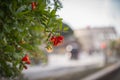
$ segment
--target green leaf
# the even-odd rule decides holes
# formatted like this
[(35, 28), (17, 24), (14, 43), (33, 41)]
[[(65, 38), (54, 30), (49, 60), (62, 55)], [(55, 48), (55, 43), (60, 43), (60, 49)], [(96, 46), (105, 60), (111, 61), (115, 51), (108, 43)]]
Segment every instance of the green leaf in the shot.
[(16, 49), (12, 46), (8, 45), (4, 48), (5, 52), (14, 52), (15, 50)]
[(51, 17), (55, 17), (56, 13), (57, 12), (53, 9), (51, 12)]
[(66, 26), (62, 29), (65, 31), (66, 31), (70, 28)]
[(33, 47), (29, 44), (21, 44), (21, 48), (22, 47), (27, 50), (33, 50)]

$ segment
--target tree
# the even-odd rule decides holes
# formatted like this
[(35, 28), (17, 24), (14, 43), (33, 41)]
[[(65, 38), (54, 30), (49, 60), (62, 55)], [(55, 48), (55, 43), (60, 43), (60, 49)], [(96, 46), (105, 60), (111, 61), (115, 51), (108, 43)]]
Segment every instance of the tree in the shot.
[(115, 39), (117, 40), (112, 40), (110, 43), (110, 48), (112, 52), (113, 53), (117, 54), (118, 57), (120, 57), (120, 39)]
[(65, 31), (65, 29), (68, 31), (62, 32), (62, 36), (63, 34), (66, 38), (69, 34), (70, 35), (72, 36), (73, 35), (73, 31), (69, 25), (65, 23), (63, 23), (63, 27)]
[[(61, 40), (61, 38), (62, 24), (62, 19), (56, 14), (57, 10), (61, 8), (62, 7), (60, 1), (58, 0), (0, 0), (0, 77), (14, 77), (20, 74), (21, 72), (24, 68), (27, 69), (27, 64), (30, 64), (30, 60), (29, 57), (33, 57), (36, 54), (40, 54), (40, 56), (41, 56), (45, 55), (41, 52), (41, 50), (38, 46), (42, 44), (46, 44), (46, 48), (48, 48), (52, 46), (58, 46), (53, 44), (55, 43), (57, 44), (59, 43), (63, 40), (63, 36)], [(52, 38), (54, 37), (55, 39)]]

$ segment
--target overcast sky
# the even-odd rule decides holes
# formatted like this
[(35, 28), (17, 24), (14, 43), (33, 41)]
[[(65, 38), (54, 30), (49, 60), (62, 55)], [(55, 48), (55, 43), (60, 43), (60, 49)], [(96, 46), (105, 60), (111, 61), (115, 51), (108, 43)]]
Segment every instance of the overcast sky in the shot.
[(65, 22), (71, 26), (73, 28), (71, 29), (76, 29), (83, 28), (87, 26), (95, 27), (98, 26), (115, 26), (120, 33), (120, 0), (61, 0), (62, 2), (63, 7), (58, 13), (60, 16), (61, 17), (63, 18), (63, 22)]

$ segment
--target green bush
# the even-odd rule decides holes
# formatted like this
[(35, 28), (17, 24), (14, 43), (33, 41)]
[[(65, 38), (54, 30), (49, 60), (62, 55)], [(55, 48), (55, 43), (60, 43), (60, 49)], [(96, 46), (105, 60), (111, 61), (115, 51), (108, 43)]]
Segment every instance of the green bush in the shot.
[(62, 7), (60, 1), (58, 0), (0, 0), (0, 77), (14, 77), (20, 74), (26, 64), (22, 60), (22, 59), (27, 53), (30, 57), (34, 57), (35, 54), (40, 54), (40, 56), (44, 56), (44, 54), (39, 47), (42, 44), (46, 44), (46, 47), (48, 47), (52, 45), (49, 39), (51, 36), (52, 35), (60, 35), (60, 34), (62, 30), (62, 19), (57, 15), (56, 14), (57, 10), (61, 8)]

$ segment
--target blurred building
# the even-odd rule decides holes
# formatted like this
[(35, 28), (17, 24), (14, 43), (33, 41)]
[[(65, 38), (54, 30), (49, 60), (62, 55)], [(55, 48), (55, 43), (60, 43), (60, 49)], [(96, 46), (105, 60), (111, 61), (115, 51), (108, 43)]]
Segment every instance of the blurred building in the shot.
[(117, 38), (117, 34), (115, 28), (113, 27), (99, 27), (91, 28), (90, 27), (86, 28), (77, 30), (74, 30), (74, 33), (76, 37), (77, 37), (80, 44), (81, 44), (83, 52), (84, 51), (100, 51), (102, 47), (103, 48), (108, 47), (109, 46), (109, 42), (112, 40), (116, 39)]

